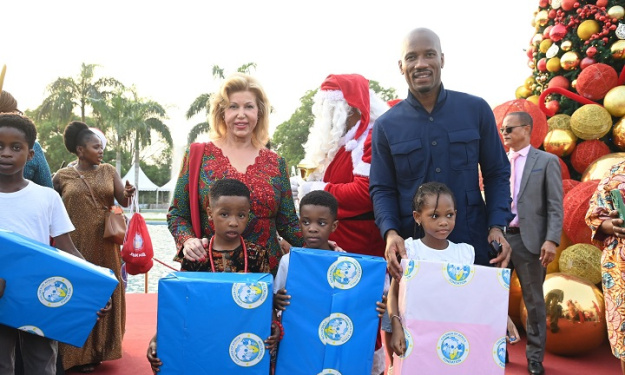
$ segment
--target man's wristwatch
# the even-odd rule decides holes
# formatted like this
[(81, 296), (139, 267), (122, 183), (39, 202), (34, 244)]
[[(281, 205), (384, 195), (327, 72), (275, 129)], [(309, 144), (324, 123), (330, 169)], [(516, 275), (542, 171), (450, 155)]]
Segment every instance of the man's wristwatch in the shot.
[(488, 228), (489, 230), (489, 232), (492, 228), (496, 228), (501, 230), (504, 235), (506, 234), (506, 226), (496, 225), (492, 225)]

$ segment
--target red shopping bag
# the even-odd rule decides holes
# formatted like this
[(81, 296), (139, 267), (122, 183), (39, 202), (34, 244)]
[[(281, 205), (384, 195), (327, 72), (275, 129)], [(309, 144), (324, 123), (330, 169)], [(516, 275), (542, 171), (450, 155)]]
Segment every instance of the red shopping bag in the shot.
[(153, 267), (153, 248), (151, 240), (145, 220), (139, 212), (136, 203), (133, 201), (132, 211), (134, 211), (127, 228), (126, 236), (122, 250), (122, 257), (126, 264), (126, 270), (129, 274), (134, 275), (142, 273), (146, 273)]

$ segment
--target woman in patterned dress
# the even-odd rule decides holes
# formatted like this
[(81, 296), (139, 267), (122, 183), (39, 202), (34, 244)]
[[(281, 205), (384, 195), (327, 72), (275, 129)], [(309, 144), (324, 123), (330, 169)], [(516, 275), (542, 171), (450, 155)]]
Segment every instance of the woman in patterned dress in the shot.
[[(112, 311), (99, 319), (83, 347), (79, 348), (69, 345), (59, 343), (59, 352), (62, 356), (64, 369), (74, 368), (81, 372), (92, 372), (101, 361), (119, 359), (122, 355), (122, 340), (125, 329), (125, 296), (121, 274), (121, 258), (119, 245), (103, 238), (106, 207), (113, 206), (114, 200), (127, 207), (136, 189), (126, 181), (126, 187), (113, 166), (102, 162), (102, 140), (82, 122), (72, 122), (65, 128), (64, 141), (67, 149), (78, 156), (78, 162), (71, 167), (63, 168), (56, 173), (53, 179), (54, 188), (59, 192), (70, 217), (76, 229), (70, 236), (87, 261), (114, 271), (119, 283), (112, 296)], [(87, 184), (91, 187), (92, 195)]]
[[(278, 240), (278, 234), (294, 246), (303, 246), (303, 241), (295, 210), (291, 191), (287, 165), (284, 159), (265, 147), (268, 140), (269, 116), (270, 106), (264, 90), (256, 80), (248, 75), (237, 73), (228, 78), (217, 93), (212, 95), (209, 120), (211, 125), (211, 142), (205, 143), (200, 170), (198, 187), (189, 187), (189, 149), (186, 151), (174, 193), (174, 197), (167, 216), (168, 225), (177, 245), (178, 250), (175, 260), (182, 261), (184, 252), (193, 252), (199, 255), (206, 255), (201, 239), (196, 238), (192, 228), (190, 204), (199, 204), (202, 233), (203, 237), (211, 238), (213, 231), (209, 224), (207, 211), (210, 187), (213, 181), (225, 178), (237, 179), (245, 183), (251, 191), (251, 217), (243, 238), (269, 250), (269, 266), (274, 276), (282, 253)], [(194, 188), (199, 189), (199, 202), (189, 202), (189, 191)]]
[(619, 218), (610, 194), (611, 189), (619, 189), (625, 197), (625, 160), (611, 167), (610, 171), (600, 182), (596, 191), (590, 201), (590, 206), (586, 216), (586, 222), (592, 231), (592, 239), (595, 244), (603, 249), (601, 261), (602, 281), (605, 303), (607, 327), (610, 344), (614, 355), (621, 360), (622, 373), (625, 374), (625, 281), (623, 277), (625, 270), (625, 229), (623, 220)]

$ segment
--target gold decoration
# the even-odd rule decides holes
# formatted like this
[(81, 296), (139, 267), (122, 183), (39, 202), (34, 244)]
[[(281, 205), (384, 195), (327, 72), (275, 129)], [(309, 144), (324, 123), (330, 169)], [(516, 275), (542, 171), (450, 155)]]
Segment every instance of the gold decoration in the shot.
[(560, 60), (561, 65), (563, 69), (567, 70), (571, 70), (576, 69), (579, 64), (580, 60), (578, 54), (573, 51), (569, 51), (562, 55), (562, 56)]
[(610, 48), (613, 58), (618, 59), (625, 59), (625, 40), (619, 40), (615, 42), (614, 42)]
[(610, 89), (604, 98), (603, 104), (605, 108), (612, 116), (617, 117), (621, 117), (625, 116), (625, 86), (620, 85)]
[[(606, 336), (605, 305), (603, 295), (599, 288), (587, 281), (578, 277), (561, 273), (552, 273), (547, 275), (542, 287), (546, 306), (547, 320), (547, 326), (546, 351), (556, 355), (572, 356), (586, 353), (600, 346), (604, 341)], [(527, 311), (525, 304), (521, 301), (521, 320), (526, 323)]]
[(520, 311), (522, 296), (522, 291), (520, 283), (516, 271), (513, 271), (511, 277), (510, 282), (509, 299), (509, 303), (508, 314), (516, 326), (523, 326), (520, 317)]
[(572, 48), (572, 42), (567, 40), (561, 43), (561, 49), (566, 52), (566, 51), (570, 51)]
[(625, 122), (624, 118), (621, 118), (614, 124), (612, 132), (613, 138), (613, 143), (621, 150), (625, 150)]
[(544, 84), (547, 80), (547, 75), (546, 75), (541, 74), (536, 77), (536, 81), (541, 84)]
[(563, 231), (561, 235), (560, 244), (556, 249), (556, 254), (554, 259), (547, 267), (546, 273), (551, 273), (560, 272), (559, 267), (559, 260), (563, 251), (571, 245), (571, 242)]
[(308, 180), (309, 176), (319, 167), (309, 162), (303, 161), (302, 160), (297, 166), (300, 171), (301, 176), (303, 180)]
[(538, 45), (542, 42), (543, 38), (543, 35), (541, 34), (535, 34), (532, 40), (532, 42), (534, 45)]
[(576, 145), (577, 138), (574, 133), (570, 130), (558, 129), (554, 129), (549, 131), (544, 139), (543, 146), (546, 151), (555, 155), (562, 157), (570, 155), (573, 151)]
[[(525, 99), (531, 102), (536, 105), (539, 105), (539, 96), (537, 95), (532, 95), (528, 97)], [(535, 86), (534, 84), (533, 86)], [(532, 89), (533, 91), (533, 88)]]
[(548, 127), (548, 131), (550, 131), (556, 129), (571, 130), (570, 127), (570, 116), (565, 114), (558, 114), (553, 116), (547, 120)]
[(6, 65), (3, 65), (2, 70), (0, 72), (0, 93), (2, 90), (3, 84), (6, 72)]
[(576, 88), (577, 83), (577, 79), (576, 79), (571, 82), (571, 86), (572, 88)]
[(533, 70), (534, 68), (535, 70), (535, 62), (533, 60), (529, 60), (528, 63), (528, 67)]
[(601, 280), (601, 250), (590, 244), (580, 243), (567, 247), (562, 253), (559, 260), (559, 266), (560, 272), (579, 277), (588, 281), (593, 284), (598, 284)]
[(600, 26), (598, 22), (594, 20), (585, 20), (579, 25), (577, 29), (577, 33), (578, 37), (582, 40), (588, 40), (594, 34), (598, 33), (600, 30)]
[(541, 26), (545, 26), (548, 22), (549, 20), (548, 13), (546, 10), (542, 10), (538, 12), (535, 18), (536, 25), (537, 24)]
[(516, 89), (515, 94), (516, 99), (522, 99), (526, 98), (532, 94), (531, 90), (529, 89), (525, 86), (520, 86)]
[(607, 13), (610, 18), (619, 20), (623, 18), (625, 15), (625, 10), (622, 6), (616, 5), (617, 6), (613, 6), (608, 9)]
[(561, 60), (557, 57), (553, 57), (548, 60), (546, 64), (546, 67), (549, 72), (557, 72), (560, 70), (561, 66)]
[(554, 42), (550, 39), (545, 39), (541, 41), (539, 47), (539, 51), (542, 53), (546, 53), (553, 43)]
[(612, 124), (612, 118), (609, 112), (603, 107), (597, 104), (586, 104), (575, 111), (571, 117), (571, 129), (576, 136), (585, 140), (597, 139), (602, 137), (610, 131)]
[(533, 76), (530, 76), (525, 80), (524, 85), (526, 88), (531, 89), (532, 86), (535, 82), (535, 80)]
[(582, 175), (581, 182), (584, 182), (592, 180), (601, 180), (611, 168), (612, 166), (625, 160), (625, 152), (621, 152), (617, 153), (612, 153), (601, 157), (596, 160), (588, 166)]

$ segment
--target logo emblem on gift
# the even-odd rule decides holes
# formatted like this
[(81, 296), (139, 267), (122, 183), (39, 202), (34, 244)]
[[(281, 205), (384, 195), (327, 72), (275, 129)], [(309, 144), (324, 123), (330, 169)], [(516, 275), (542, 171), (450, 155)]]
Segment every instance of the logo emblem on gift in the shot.
[(256, 283), (234, 283), (232, 287), (232, 296), (235, 303), (241, 307), (248, 309), (252, 309), (262, 305), (267, 298), (268, 294), (268, 290), (267, 283), (263, 282)]
[(250, 333), (244, 333), (235, 337), (232, 341), (229, 348), (229, 353), (231, 358), (234, 363), (242, 367), (250, 367), (256, 365), (263, 359), (265, 352), (265, 345), (262, 339), (257, 335)]
[(498, 366), (505, 369), (506, 340), (504, 336), (498, 340), (495, 343), (493, 347), (493, 359)]
[(506, 269), (499, 269), (498, 272), (498, 279), (500, 283), (504, 288), (508, 290), (510, 289), (511, 275), (510, 269), (504, 268)]
[(332, 369), (324, 369), (317, 375), (342, 375), (339, 371)]
[(468, 357), (469, 349), (469, 344), (465, 336), (458, 332), (450, 331), (442, 335), (439, 339), (437, 345), (437, 353), (440, 359), (445, 363), (451, 365), (457, 365), (463, 362)]
[(137, 232), (133, 240), (133, 248), (136, 250), (142, 250), (143, 248), (144, 241), (140, 233), (138, 232)]
[(456, 264), (452, 263), (447, 263), (443, 265), (443, 273), (448, 282), (452, 284), (457, 286), (461, 286), (466, 284), (470, 282), (473, 277), (474, 273), (474, 268), (469, 265)]
[(341, 289), (351, 289), (359, 283), (362, 275), (362, 268), (358, 261), (354, 258), (341, 256), (328, 268), (327, 275), (327, 280), (331, 287)]
[(419, 268), (419, 263), (413, 259), (409, 259), (408, 261), (407, 259), (404, 269), (403, 277), (407, 280), (409, 280), (413, 278), (417, 273)]
[(18, 328), (20, 330), (33, 334), (40, 336), (44, 336), (43, 331), (39, 328), (35, 326), (30, 325), (26, 325)]
[(413, 349), (414, 343), (413, 337), (409, 330), (405, 328), (404, 329), (405, 343), (405, 347), (406, 349), (403, 355), (400, 356), (400, 358), (407, 358), (411, 353)]
[(61, 277), (55, 276), (47, 279), (42, 282), (39, 287), (37, 293), (39, 301), (44, 305), (50, 307), (59, 307), (64, 305), (71, 299), (73, 292), (73, 287), (70, 281)]
[(319, 327), (318, 332), (320, 340), (325, 344), (336, 346), (346, 343), (351, 337), (353, 333), (353, 324), (351, 320), (347, 315), (340, 313), (333, 313), (322, 321)]

